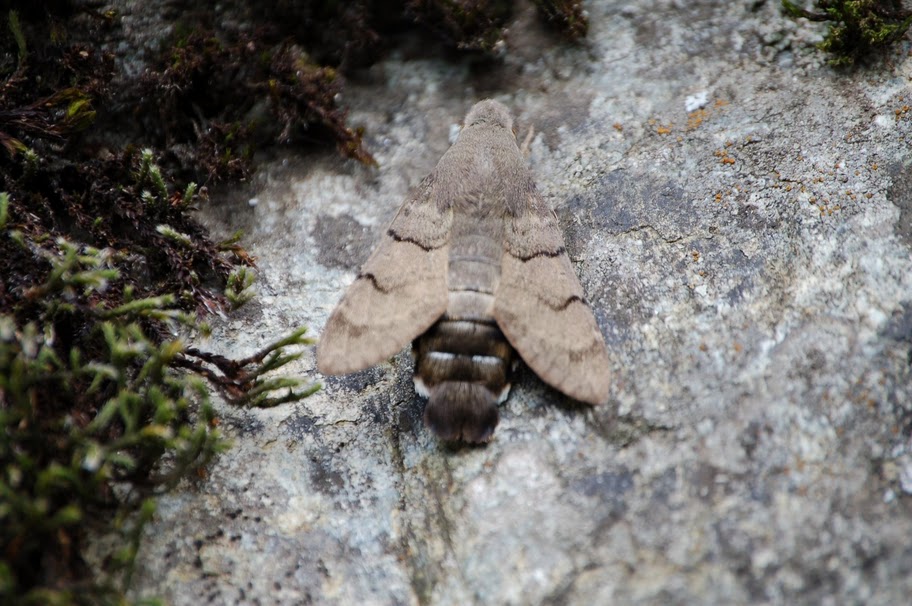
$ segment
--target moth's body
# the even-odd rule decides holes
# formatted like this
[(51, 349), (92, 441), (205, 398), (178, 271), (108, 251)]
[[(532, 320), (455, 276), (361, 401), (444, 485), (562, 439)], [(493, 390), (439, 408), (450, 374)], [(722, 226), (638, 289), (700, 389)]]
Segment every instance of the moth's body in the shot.
[(505, 400), (510, 390), (509, 376), (518, 354), (541, 378), (569, 396), (594, 404), (606, 400), (609, 387), (608, 361), (604, 343), (565, 251), (555, 215), (539, 197), (517, 147), (508, 109), (491, 100), (475, 104), (458, 139), (402, 207), (382, 240), (328, 321), (317, 354), (318, 367), (326, 374), (341, 374), (362, 369), (393, 355), (414, 338), (416, 390), (429, 398), (424, 421), (441, 439), (483, 442), (491, 438), (498, 419), (497, 404)]
[(448, 301), (445, 315), (415, 342), (415, 387), (418, 394), (429, 399), (424, 418), (435, 433), (443, 439), (479, 442), (488, 441), (496, 426), (498, 418), (496, 406), (506, 400), (510, 390), (510, 375), (514, 367), (515, 353), (497, 325), (494, 315), (495, 296), (499, 284), (503, 251), (503, 212), (504, 191), (494, 160), (496, 154), (485, 153), (477, 154), (465, 153), (465, 147), (458, 143), (447, 153), (453, 156), (449, 160), (458, 173), (475, 175), (475, 179), (465, 181), (463, 195), (454, 200), (453, 222), (451, 227), (448, 266)]

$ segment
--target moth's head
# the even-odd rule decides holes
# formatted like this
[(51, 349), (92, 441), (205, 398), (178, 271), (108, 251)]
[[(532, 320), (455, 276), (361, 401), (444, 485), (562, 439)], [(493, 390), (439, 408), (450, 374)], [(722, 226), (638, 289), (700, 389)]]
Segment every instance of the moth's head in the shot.
[(483, 125), (500, 126), (512, 132), (513, 126), (513, 121), (509, 111), (506, 106), (494, 100), (489, 99), (478, 102), (474, 105), (466, 117), (464, 127), (468, 128), (472, 126)]

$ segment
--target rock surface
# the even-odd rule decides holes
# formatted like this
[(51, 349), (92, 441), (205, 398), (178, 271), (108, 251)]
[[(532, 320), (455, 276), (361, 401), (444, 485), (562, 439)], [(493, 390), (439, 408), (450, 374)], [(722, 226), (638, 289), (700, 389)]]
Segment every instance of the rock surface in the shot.
[[(819, 26), (784, 18), (777, 2), (587, 1), (592, 29), (584, 47), (566, 47), (551, 37), (524, 8), (512, 25), (502, 65), (487, 66), (392, 56), (345, 89), (354, 122), (367, 125), (368, 147), (381, 165), (375, 171), (326, 155), (279, 157), (263, 165), (251, 188), (204, 212), (204, 220), (218, 236), (242, 229), (260, 268), (258, 300), (217, 327), (208, 348), (241, 356), (304, 324), (317, 333), (408, 190), (430, 171), (449, 144), (450, 133), (476, 99), (492, 96), (514, 109), (521, 142), (531, 130), (528, 159), (543, 194), (558, 211), (572, 257), (613, 355), (616, 377), (612, 402), (594, 409), (573, 404), (523, 370), (490, 445), (452, 450), (437, 443), (423, 426), (408, 355), (349, 377), (325, 379), (323, 391), (301, 403), (268, 410), (222, 409), (223, 426), (235, 445), (213, 465), (207, 479), (165, 498), (140, 550), (135, 595), (162, 595), (169, 603), (468, 604), (649, 604), (744, 603), (899, 604), (912, 595), (912, 186), (911, 59), (907, 40), (881, 62), (850, 73), (832, 71), (810, 45), (822, 35)], [(294, 370), (318, 380), (311, 354)]]

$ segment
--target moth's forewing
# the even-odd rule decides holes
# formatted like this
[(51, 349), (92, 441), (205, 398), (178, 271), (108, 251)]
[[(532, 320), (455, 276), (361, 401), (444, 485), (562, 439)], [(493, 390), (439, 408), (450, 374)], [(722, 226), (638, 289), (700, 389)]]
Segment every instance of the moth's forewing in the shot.
[(453, 214), (433, 203), (433, 181), (429, 178), (424, 181), (403, 205), (380, 242), (328, 320), (317, 348), (317, 367), (323, 374), (343, 374), (364, 369), (396, 354), (431, 326), (447, 310), (447, 277), (449, 229)]
[(523, 180), (515, 180), (517, 190), (511, 197), (523, 203), (508, 210), (504, 218), (504, 250), (494, 312), (498, 325), (524, 361), (542, 380), (570, 397), (592, 404), (604, 403), (610, 395), (611, 368), (604, 341), (566, 251), (556, 216), (538, 194), (530, 176)]

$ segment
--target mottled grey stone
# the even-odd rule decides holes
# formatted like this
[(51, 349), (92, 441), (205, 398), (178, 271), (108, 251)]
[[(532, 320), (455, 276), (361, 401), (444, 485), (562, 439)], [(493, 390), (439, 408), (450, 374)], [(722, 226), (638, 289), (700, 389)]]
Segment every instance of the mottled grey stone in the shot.
[(895, 162), (888, 168), (892, 178), (892, 182), (887, 192), (887, 199), (899, 209), (900, 216), (895, 226), (895, 233), (903, 240), (906, 245), (912, 246), (912, 160), (906, 158), (901, 162)]

